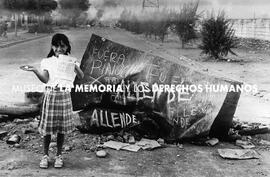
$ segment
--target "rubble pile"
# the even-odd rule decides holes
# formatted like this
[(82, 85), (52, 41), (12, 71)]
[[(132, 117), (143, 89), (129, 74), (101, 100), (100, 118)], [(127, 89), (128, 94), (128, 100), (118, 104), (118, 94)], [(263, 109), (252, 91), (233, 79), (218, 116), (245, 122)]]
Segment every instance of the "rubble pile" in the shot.
[[(65, 137), (66, 138), (62, 153), (67, 154), (73, 151), (80, 150), (87, 152), (95, 152), (98, 157), (107, 157), (107, 152), (103, 149), (110, 148), (120, 150), (125, 150), (135, 152), (139, 151), (140, 149), (145, 150), (151, 150), (156, 148), (170, 146), (163, 139), (151, 140), (141, 136), (137, 133), (132, 131), (127, 132), (123, 130), (118, 132), (101, 134), (97, 135), (93, 134), (84, 134), (77, 130)], [(7, 144), (9, 148), (16, 149), (25, 149), (34, 153), (43, 154), (43, 140), (37, 130), (39, 120), (36, 118), (31, 118), (29, 119), (16, 119), (13, 121), (0, 123), (0, 140)], [(229, 135), (234, 138), (233, 144), (241, 149), (257, 149), (270, 151), (270, 140), (269, 136), (270, 130), (269, 125), (267, 125), (256, 123), (241, 122), (235, 119), (229, 133)], [(219, 144), (219, 140), (215, 138), (210, 139), (205, 137), (201, 142), (195, 140), (192, 144), (215, 146)], [(56, 137), (53, 135), (50, 147), (50, 153), (56, 153)], [(267, 134), (269, 139), (262, 138), (261, 134)], [(170, 142), (174, 144), (178, 142)], [(182, 143), (180, 148), (183, 148)]]
[(248, 38), (238, 38), (239, 44), (238, 43), (238, 48), (239, 48), (255, 51), (266, 51), (270, 50), (270, 41), (258, 39)]
[(270, 131), (270, 125), (263, 124), (259, 123), (255, 123), (241, 122), (238, 120), (234, 120), (233, 123), (232, 127), (229, 132), (229, 135), (235, 139), (235, 145), (240, 147), (244, 149), (249, 149), (254, 148), (269, 151), (270, 149), (270, 137), (269, 140), (264, 140), (262, 136), (264, 134), (269, 135), (266, 137), (269, 137)]

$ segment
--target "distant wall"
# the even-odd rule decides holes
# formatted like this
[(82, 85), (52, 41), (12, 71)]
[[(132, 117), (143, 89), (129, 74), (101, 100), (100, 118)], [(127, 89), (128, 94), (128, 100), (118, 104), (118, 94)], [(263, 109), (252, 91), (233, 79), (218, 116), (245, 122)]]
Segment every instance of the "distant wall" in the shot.
[(250, 38), (261, 39), (270, 41), (270, 19), (231, 19), (231, 20), (233, 23), (233, 27), (235, 30), (235, 34), (237, 37)]

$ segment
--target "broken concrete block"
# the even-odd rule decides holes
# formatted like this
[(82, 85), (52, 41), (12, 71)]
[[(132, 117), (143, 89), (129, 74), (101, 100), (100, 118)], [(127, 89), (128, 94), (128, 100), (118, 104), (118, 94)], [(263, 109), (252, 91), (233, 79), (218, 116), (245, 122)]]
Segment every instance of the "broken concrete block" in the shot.
[(15, 134), (13, 135), (9, 136), (11, 137), (6, 141), (7, 144), (11, 144), (12, 145), (20, 142), (21, 138), (19, 135)]
[(109, 135), (106, 137), (107, 141), (114, 140), (114, 135)]
[(207, 145), (214, 146), (219, 143), (219, 140), (217, 138), (213, 138), (209, 140), (208, 140), (205, 142)]
[(130, 135), (132, 136), (129, 136), (128, 143), (131, 144), (135, 144), (136, 141), (135, 140), (134, 136)]
[(218, 152), (221, 157), (227, 159), (240, 159), (238, 160), (247, 159), (255, 159), (253, 158), (257, 159), (259, 158), (259, 154), (254, 150), (248, 149), (218, 149)]
[(247, 145), (251, 142), (247, 141), (241, 140), (236, 140), (235, 145), (239, 146), (243, 145)]
[(127, 143), (129, 140), (129, 135), (128, 134), (124, 134), (123, 139), (125, 140), (123, 141)]
[(243, 140), (236, 140), (235, 145), (243, 148), (244, 149), (248, 149), (255, 148), (255, 144), (254, 146), (251, 142)]
[(161, 145), (164, 145), (165, 143), (164, 139), (160, 138), (156, 141)]

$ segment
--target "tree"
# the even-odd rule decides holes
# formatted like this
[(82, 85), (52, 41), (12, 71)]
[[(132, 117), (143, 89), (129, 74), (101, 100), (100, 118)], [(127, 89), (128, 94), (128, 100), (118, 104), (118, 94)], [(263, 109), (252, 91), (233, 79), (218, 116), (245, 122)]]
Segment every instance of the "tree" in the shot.
[(15, 36), (17, 36), (17, 19), (18, 13), (22, 12), (23, 11), (30, 13), (36, 14), (36, 15), (40, 16), (51, 11), (56, 9), (57, 7), (57, 2), (54, 0), (4, 0), (3, 7), (8, 10), (12, 11), (14, 13), (15, 21)]
[(216, 59), (220, 59), (224, 56), (227, 56), (229, 52), (230, 53), (234, 55), (237, 55), (231, 49), (237, 47), (238, 42), (235, 36), (234, 37), (235, 32), (233, 28), (232, 27), (233, 23), (230, 23), (230, 20), (226, 19), (225, 16), (224, 12), (220, 12), (217, 17), (215, 17), (213, 12), (210, 18), (203, 21), (202, 26), (201, 34), (202, 36), (202, 44), (198, 47), (202, 49), (202, 53), (207, 54)]
[(189, 2), (191, 3), (186, 3), (183, 5), (181, 10), (180, 13), (176, 13), (175, 16), (175, 17), (172, 23), (174, 24), (175, 31), (182, 43), (182, 48), (184, 48), (186, 43), (191, 40), (196, 38), (196, 32), (195, 28), (197, 20), (199, 19), (199, 15), (197, 15), (197, 12), (199, 1), (195, 2), (197, 3)]
[(70, 18), (71, 20), (72, 26), (76, 27), (76, 20), (80, 15), (83, 12), (88, 10), (91, 4), (90, 4), (88, 0), (59, 0), (60, 8), (60, 13), (61, 13), (65, 16)]

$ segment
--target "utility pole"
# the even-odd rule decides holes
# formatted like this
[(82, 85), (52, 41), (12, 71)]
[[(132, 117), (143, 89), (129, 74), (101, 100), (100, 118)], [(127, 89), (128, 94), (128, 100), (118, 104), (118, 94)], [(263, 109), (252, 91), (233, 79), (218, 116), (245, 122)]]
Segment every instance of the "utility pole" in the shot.
[(159, 0), (143, 0), (142, 4), (142, 8), (145, 9), (146, 7), (159, 8)]

